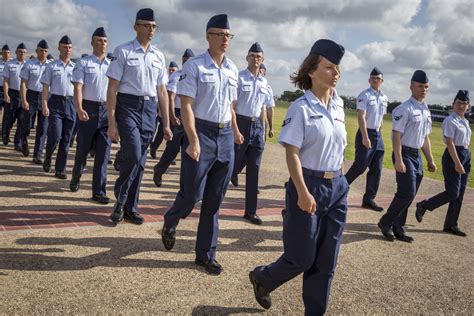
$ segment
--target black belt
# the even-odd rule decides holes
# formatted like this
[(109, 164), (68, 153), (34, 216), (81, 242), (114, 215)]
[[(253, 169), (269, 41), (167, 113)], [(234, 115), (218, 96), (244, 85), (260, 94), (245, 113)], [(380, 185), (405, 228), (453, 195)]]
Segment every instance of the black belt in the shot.
[(468, 146), (460, 146), (456, 145), (455, 148), (458, 150), (467, 150), (468, 148)]
[(209, 121), (200, 119), (199, 118), (195, 118), (195, 122), (198, 124), (200, 124), (211, 127), (216, 128), (222, 129), (223, 128), (230, 127), (231, 125), (231, 121), (219, 123)]
[(236, 114), (237, 118), (252, 122), (258, 121), (259, 117), (251, 117), (238, 114)]
[(155, 98), (154, 96), (137, 96), (132, 94), (122, 93), (118, 92), (120, 93), (117, 93), (117, 96), (121, 96), (129, 98), (132, 98), (138, 101), (144, 101), (151, 100)]
[(374, 132), (374, 133), (378, 133), (379, 131), (379, 129), (373, 129), (367, 128), (367, 131)]
[(13, 94), (20, 94), (20, 91), (13, 89), (9, 89), (8, 91), (9, 95), (10, 93)]
[(304, 174), (311, 176), (327, 179), (332, 179), (342, 175), (342, 169), (340, 169), (336, 171), (321, 171), (308, 169), (303, 167), (302, 169)]
[(51, 95), (50, 99), (53, 100), (59, 100), (63, 101), (72, 100), (73, 98), (73, 96), (60, 96), (62, 95), (51, 94)]
[(419, 149), (406, 146), (402, 145), (402, 150), (405, 151), (413, 153), (418, 153), (419, 151)]
[(93, 105), (100, 106), (106, 106), (106, 102), (91, 101), (86, 99), (82, 99), (84, 100), (82, 101)]
[(40, 96), (41, 94), (41, 92), (36, 91), (29, 89), (27, 89), (27, 94), (29, 94), (35, 96)]

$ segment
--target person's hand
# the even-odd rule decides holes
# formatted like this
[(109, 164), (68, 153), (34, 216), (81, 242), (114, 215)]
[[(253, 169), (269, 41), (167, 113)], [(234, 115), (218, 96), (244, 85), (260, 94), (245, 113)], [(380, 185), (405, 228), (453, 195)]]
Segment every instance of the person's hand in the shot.
[(89, 118), (88, 114), (85, 110), (81, 110), (77, 112), (77, 114), (79, 118), (80, 121), (84, 121), (84, 122), (89, 120)]
[(199, 143), (194, 143), (196, 144), (189, 144), (186, 149), (185, 152), (194, 160), (199, 161), (200, 153), (200, 147)]
[(430, 162), (428, 162), (428, 171), (432, 172), (436, 172), (437, 168), (436, 164), (432, 161)]
[(269, 138), (273, 138), (274, 134), (273, 128), (272, 130), (271, 128), (268, 132), (268, 136)]
[(115, 125), (111, 126), (110, 124), (107, 131), (107, 133), (108, 137), (114, 142), (119, 142), (120, 139), (118, 130)]
[(6, 103), (10, 103), (11, 99), (10, 101), (10, 98), (8, 94), (4, 94), (4, 102)]
[(25, 111), (29, 111), (29, 102), (27, 101), (23, 102), (22, 103), (22, 107)]
[(43, 114), (43, 116), (48, 117), (49, 117), (50, 114), (49, 109), (47, 106), (43, 106), (42, 112)]
[(312, 215), (316, 210), (317, 205), (315, 200), (313, 196), (310, 194), (308, 193), (301, 196), (298, 196), (298, 201), (297, 203), (299, 208), (308, 213)]
[(402, 160), (398, 161), (396, 159), (394, 166), (396, 171), (400, 173), (406, 173), (406, 167)]
[(174, 115), (171, 117), (170, 118), (170, 122), (172, 126), (180, 126), (181, 124), (181, 122), (179, 118)]
[(362, 142), (363, 146), (367, 148), (367, 149), (371, 149), (372, 148), (370, 139), (368, 138), (362, 138)]
[(171, 141), (173, 137), (173, 134), (170, 128), (168, 127), (164, 127), (163, 129), (164, 139), (167, 141)]
[(458, 163), (460, 164), (455, 164), (455, 171), (460, 174), (461, 174), (461, 175), (466, 173), (464, 168), (462, 164)]
[(234, 142), (239, 145), (243, 143), (244, 141), (244, 136), (239, 132), (234, 132)]

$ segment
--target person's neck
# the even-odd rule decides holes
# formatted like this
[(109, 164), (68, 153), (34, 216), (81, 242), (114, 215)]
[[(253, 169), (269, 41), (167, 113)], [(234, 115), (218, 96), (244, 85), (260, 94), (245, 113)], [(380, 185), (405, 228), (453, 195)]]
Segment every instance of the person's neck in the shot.
[(331, 92), (332, 92), (330, 88), (323, 88), (315, 86), (313, 86), (311, 90), (313, 93), (326, 108), (327, 109), (331, 96)]
[(250, 66), (246, 69), (248, 69), (250, 73), (255, 77), (253, 78), (257, 78), (259, 74), (259, 68), (254, 66)]
[(424, 103), (424, 98), (420, 97), (415, 97), (417, 96), (412, 95), (412, 99), (413, 98), (420, 103)]
[(151, 44), (151, 41), (147, 39), (141, 39), (137, 37), (137, 40), (142, 48), (146, 51), (147, 51)]
[(97, 57), (100, 61), (101, 63), (105, 60), (106, 54), (104, 53), (99, 53), (93, 52), (93, 55)]
[(41, 59), (37, 57), (38, 61), (42, 64), (44, 64), (47, 60), (47, 58), (45, 58)]
[(457, 111), (454, 112), (458, 114), (456, 115), (458, 115), (462, 118), (466, 117), (465, 116), (465, 113), (461, 113)]
[(381, 89), (381, 87), (378, 88), (378, 89), (372, 86), (371, 87), (372, 89), (378, 93), (380, 93)]
[(59, 59), (65, 64), (69, 63), (70, 59), (69, 57), (64, 57), (60, 56)]
[(208, 50), (209, 54), (214, 62), (214, 63), (220, 67), (222, 67), (221, 66), (223, 62), (225, 57), (225, 53), (221, 51), (216, 51), (209, 49)]

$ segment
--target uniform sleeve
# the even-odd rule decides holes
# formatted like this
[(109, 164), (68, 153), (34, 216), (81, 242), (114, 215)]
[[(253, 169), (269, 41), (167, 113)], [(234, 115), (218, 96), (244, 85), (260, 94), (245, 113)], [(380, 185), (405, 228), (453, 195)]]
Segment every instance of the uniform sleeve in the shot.
[(268, 96), (268, 98), (266, 104), (266, 108), (276, 107), (275, 106), (275, 104), (273, 91), (270, 85), (267, 84)]
[(126, 61), (126, 57), (124, 51), (120, 48), (116, 48), (113, 54), (114, 58), (111, 62), (107, 70), (106, 75), (108, 77), (115, 80), (120, 81), (122, 78)]
[(357, 111), (358, 110), (366, 111), (367, 109), (367, 105), (368, 99), (366, 95), (366, 93), (362, 92), (362, 94), (361, 92), (357, 98), (356, 107)]
[(304, 137), (305, 122), (303, 109), (299, 106), (292, 104), (289, 108), (287, 112), (280, 131), (278, 142), (283, 145), (286, 144), (294, 146), (301, 149), (303, 143)]
[(195, 60), (191, 60), (186, 62), (183, 66), (182, 74), (180, 78), (177, 90), (177, 94), (195, 98), (197, 94), (198, 82), (198, 77), (199, 73), (198, 68), (194, 61)]
[(74, 83), (78, 83), (83, 84), (84, 82), (84, 75), (85, 63), (87, 62), (81, 59), (79, 62), (77, 62), (74, 68), (72, 73), (72, 77), (71, 82)]
[(444, 137), (454, 139), (456, 130), (456, 127), (452, 120), (450, 116), (449, 116), (444, 119), (442, 126), (443, 131), (443, 135)]
[(170, 77), (169, 81), (167, 85), (167, 91), (169, 91), (175, 93), (177, 92), (177, 87), (180, 76), (172, 74)]
[(52, 71), (53, 67), (53, 63), (49, 63), (45, 68), (45, 69), (41, 77), (40, 82), (43, 84), (50, 85), (51, 83)]
[(160, 68), (158, 72), (157, 83), (157, 87), (164, 85), (166, 86), (169, 80), (168, 73), (166, 66), (165, 58), (163, 57), (162, 56), (161, 60), (163, 67)]
[(408, 120), (409, 113), (408, 112), (405, 108), (399, 106), (399, 107), (395, 108), (392, 113), (392, 130), (400, 132), (400, 133), (404, 133)]
[(9, 64), (7, 63), (4, 68), (3, 71), (2, 77), (3, 76), (5, 78), (9, 78), (10, 76)]
[(26, 80), (28, 80), (29, 76), (29, 63), (25, 63), (24, 68), (23, 66), (20, 72), (20, 78)]

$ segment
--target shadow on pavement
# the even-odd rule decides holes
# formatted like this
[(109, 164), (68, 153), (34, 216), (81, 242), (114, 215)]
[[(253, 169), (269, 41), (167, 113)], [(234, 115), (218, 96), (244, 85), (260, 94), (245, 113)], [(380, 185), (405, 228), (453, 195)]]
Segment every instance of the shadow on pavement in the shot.
[(250, 314), (261, 313), (265, 310), (256, 308), (236, 307), (227, 307), (215, 306), (199, 305), (194, 308), (192, 312), (192, 316), (205, 315), (223, 315), (246, 314)]

